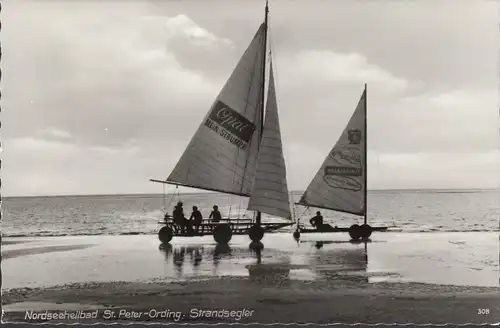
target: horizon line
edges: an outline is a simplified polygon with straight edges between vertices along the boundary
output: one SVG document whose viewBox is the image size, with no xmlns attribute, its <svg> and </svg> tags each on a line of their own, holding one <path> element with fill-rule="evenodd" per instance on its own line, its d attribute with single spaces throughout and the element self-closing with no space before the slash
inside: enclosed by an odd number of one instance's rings
<svg viewBox="0 0 500 328">
<path fill-rule="evenodd" d="M 43 198 L 68 197 L 85 197 L 108 196 L 135 196 L 158 195 L 168 195 L 174 193 L 117 193 L 115 194 L 63 194 L 41 195 L 25 195 L 3 196 L 2 199 L 13 198 Z M 415 192 L 420 191 L 428 191 L 456 193 L 465 192 L 497 191 L 500 191 L 500 188 L 392 188 L 390 189 L 369 189 L 368 192 L 372 192 L 405 191 Z M 210 194 L 225 194 L 221 192 L 203 191 L 198 192 L 183 192 L 179 194 L 187 195 Z M 305 190 L 293 190 L 288 193 L 303 193 Z M 244 196 L 236 196 L 239 197 L 246 197 Z"/>
</svg>

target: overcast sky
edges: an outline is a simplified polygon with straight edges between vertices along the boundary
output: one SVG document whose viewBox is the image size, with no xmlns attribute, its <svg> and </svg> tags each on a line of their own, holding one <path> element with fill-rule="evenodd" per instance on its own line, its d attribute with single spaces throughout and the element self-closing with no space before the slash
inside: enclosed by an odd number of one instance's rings
<svg viewBox="0 0 500 328">
<path fill-rule="evenodd" d="M 204 116 L 264 18 L 264 0 L 156 1 L 74 0 L 70 1 L 16 0 L 4 2 L 2 7 L 2 81 L 3 195 L 134 193 L 162 192 L 161 186 L 148 182 L 149 178 L 165 179 L 170 173 Z M 342 131 L 357 103 L 364 85 L 368 82 L 369 150 L 369 189 L 430 188 L 494 188 L 500 185 L 500 154 L 498 76 L 498 4 L 492 1 L 380 1 L 270 0 L 270 40 L 272 44 L 277 92 L 290 190 L 305 189 Z"/>
</svg>

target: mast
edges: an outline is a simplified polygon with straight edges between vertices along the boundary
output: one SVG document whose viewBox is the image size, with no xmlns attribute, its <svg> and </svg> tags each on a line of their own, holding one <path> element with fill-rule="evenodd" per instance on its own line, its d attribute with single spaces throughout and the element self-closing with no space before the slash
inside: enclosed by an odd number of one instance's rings
<svg viewBox="0 0 500 328">
<path fill-rule="evenodd" d="M 260 130 L 259 139 L 263 139 L 262 138 L 264 123 L 264 117 L 265 95 L 265 79 L 266 67 L 267 45 L 268 22 L 268 0 L 266 0 L 265 12 L 264 29 L 264 41 L 263 39 L 264 45 L 264 51 L 262 70 L 264 78 L 262 79 L 261 92 L 262 93 L 261 98 L 261 107 L 260 116 L 261 114 Z"/>
<path fill-rule="evenodd" d="M 262 59 L 263 61 L 262 68 L 262 72 L 263 76 L 261 88 L 261 98 L 260 119 L 261 117 L 259 136 L 259 149 L 260 147 L 260 143 L 262 139 L 264 123 L 264 117 L 265 95 L 265 78 L 266 68 L 267 46 L 268 20 L 268 0 L 266 0 L 265 12 L 264 29 L 264 46 L 263 50 L 264 55 Z M 256 217 L 256 225 L 260 226 L 261 222 L 261 212 L 257 210 Z"/>
<path fill-rule="evenodd" d="M 364 151 L 365 153 L 363 167 L 364 165 L 364 187 L 365 185 L 364 192 L 364 223 L 366 226 L 367 222 L 367 186 L 368 188 L 367 180 L 368 182 L 367 175 L 368 171 L 367 162 L 368 153 L 367 140 L 367 130 L 368 132 L 367 125 L 367 83 L 365 83 L 365 87 L 364 108 L 365 106 L 364 117 Z"/>
</svg>

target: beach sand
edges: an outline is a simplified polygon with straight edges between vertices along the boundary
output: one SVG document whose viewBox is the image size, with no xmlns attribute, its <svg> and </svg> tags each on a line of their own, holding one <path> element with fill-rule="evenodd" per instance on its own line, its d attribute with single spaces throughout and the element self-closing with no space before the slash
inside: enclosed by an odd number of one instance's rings
<svg viewBox="0 0 500 328">
<path fill-rule="evenodd" d="M 274 322 L 347 323 L 500 323 L 500 296 L 498 262 L 498 237 L 496 233 L 446 233 L 408 234 L 374 233 L 371 243 L 357 245 L 345 242 L 345 235 L 318 236 L 297 244 L 289 235 L 269 234 L 263 240 L 264 248 L 260 252 L 250 248 L 246 236 L 233 237 L 230 247 L 216 247 L 211 238 L 180 238 L 161 248 L 155 236 L 107 236 L 40 238 L 27 239 L 22 243 L 3 243 L 3 288 L 4 321 L 27 321 L 26 312 L 46 313 L 83 313 L 74 311 L 85 310 L 98 316 L 87 321 L 109 322 L 123 320 L 170 322 L 174 321 L 268 323 Z M 231 317 L 214 317 L 214 313 L 201 313 L 205 316 L 201 319 L 199 310 L 235 310 Z M 182 318 L 174 317 L 177 311 L 183 314 Z M 115 312 L 112 319 L 106 310 Z M 136 318 L 126 317 L 133 315 L 132 310 L 136 311 Z"/>
</svg>

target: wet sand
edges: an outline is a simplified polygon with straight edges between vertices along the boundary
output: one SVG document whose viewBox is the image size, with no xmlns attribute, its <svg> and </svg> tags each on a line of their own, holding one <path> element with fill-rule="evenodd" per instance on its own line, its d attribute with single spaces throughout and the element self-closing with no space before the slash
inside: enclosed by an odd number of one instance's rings
<svg viewBox="0 0 500 328">
<path fill-rule="evenodd" d="M 23 249 L 17 249 L 2 251 L 2 259 L 4 260 L 17 257 L 29 255 L 43 254 L 48 253 L 57 252 L 61 252 L 88 248 L 94 245 L 62 245 L 60 246 L 50 246 L 33 248 Z"/>
<path fill-rule="evenodd" d="M 97 305 L 102 306 L 95 321 L 105 322 L 128 319 L 123 315 L 120 319 L 120 311 L 134 311 L 143 313 L 139 321 L 175 322 L 175 318 L 153 318 L 146 314 L 153 310 L 157 313 L 167 310 L 171 312 L 182 312 L 184 316 L 181 321 L 195 320 L 201 322 L 224 321 L 230 322 L 291 323 L 330 323 L 334 322 L 351 323 L 469 323 L 500 322 L 500 300 L 498 289 L 472 289 L 462 288 L 457 290 L 444 286 L 426 286 L 415 284 L 381 284 L 350 286 L 343 285 L 327 286 L 297 282 L 284 286 L 273 286 L 265 287 L 235 278 L 225 279 L 218 278 L 202 282 L 144 283 L 106 283 L 75 285 L 54 288 L 19 291 L 4 295 L 5 302 L 12 303 L 28 299 L 32 302 L 82 303 L 82 309 L 91 310 Z M 193 309 L 228 310 L 250 310 L 252 315 L 241 319 L 233 318 L 216 318 L 201 320 L 193 317 Z M 10 312 L 7 305 L 4 321 L 24 321 L 27 317 L 25 311 Z M 105 309 L 114 309 L 117 316 L 112 320 L 106 320 Z M 45 310 L 43 304 L 37 308 L 32 303 L 27 310 L 40 311 Z M 489 315 L 478 315 L 478 309 L 489 309 Z"/>
<path fill-rule="evenodd" d="M 346 242 L 338 235 L 331 240 L 313 240 L 297 243 L 288 236 L 268 234 L 263 241 L 264 248 L 249 247 L 247 238 L 233 239 L 229 247 L 216 247 L 210 239 L 181 239 L 159 248 L 155 236 L 102 236 L 35 239 L 40 248 L 71 246 L 76 248 L 54 253 L 32 253 L 25 251 L 3 262 L 4 281 L 3 300 L 6 321 L 26 321 L 26 311 L 74 311 L 85 309 L 95 311 L 97 316 L 89 321 L 110 322 L 119 319 L 128 320 L 132 309 L 143 313 L 133 320 L 165 322 L 177 320 L 172 314 L 179 310 L 184 316 L 179 321 L 214 322 L 244 322 L 379 323 L 489 323 L 500 322 L 500 289 L 498 285 L 498 243 L 496 234 L 427 234 L 423 236 L 382 234 L 374 235 L 371 243 L 358 245 Z M 231 318 L 200 318 L 196 309 L 236 310 Z M 115 311 L 115 318 L 106 318 L 106 309 Z M 3 253 L 21 246 L 11 244 Z M 27 249 L 33 248 L 31 244 L 24 244 Z M 445 284 L 447 274 L 451 283 Z M 243 317 L 237 321 L 238 312 Z M 466 277 L 452 277 L 458 274 Z"/>
<path fill-rule="evenodd" d="M 11 245 L 27 243 L 32 242 L 29 240 L 21 240 L 23 239 L 18 240 L 14 239 L 9 239 L 11 240 L 4 240 L 2 241 L 2 245 Z"/>
</svg>

